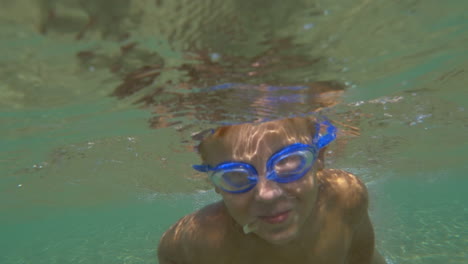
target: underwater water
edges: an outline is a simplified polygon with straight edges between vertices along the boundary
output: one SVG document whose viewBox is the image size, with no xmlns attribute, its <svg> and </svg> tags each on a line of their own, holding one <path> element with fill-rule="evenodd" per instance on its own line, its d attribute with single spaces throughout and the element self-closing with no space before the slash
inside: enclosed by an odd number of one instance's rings
<svg viewBox="0 0 468 264">
<path fill-rule="evenodd" d="M 300 0 L 294 1 L 235 1 L 187 0 L 163 1 L 18 0 L 1 2 L 0 13 L 0 263 L 157 263 L 156 248 L 161 234 L 180 217 L 218 199 L 205 178 L 190 167 L 200 161 L 193 148 L 205 131 L 223 124 L 285 117 L 317 111 L 333 120 L 340 130 L 338 139 L 330 148 L 326 166 L 347 170 L 359 176 L 368 186 L 371 198 L 370 213 L 376 233 L 377 247 L 390 263 L 468 263 L 468 211 L 467 178 L 468 92 L 468 1 L 337 1 Z"/>
</svg>

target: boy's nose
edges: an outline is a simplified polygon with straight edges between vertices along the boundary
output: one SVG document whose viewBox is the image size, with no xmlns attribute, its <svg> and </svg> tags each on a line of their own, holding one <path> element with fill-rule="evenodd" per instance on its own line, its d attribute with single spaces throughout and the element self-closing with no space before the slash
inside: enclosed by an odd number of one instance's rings
<svg viewBox="0 0 468 264">
<path fill-rule="evenodd" d="M 273 201 L 282 196 L 284 191 L 283 190 L 282 186 L 278 183 L 267 179 L 263 177 L 261 177 L 261 178 L 257 183 L 256 188 L 255 186 L 256 196 L 256 200 L 263 202 L 266 202 Z"/>
</svg>

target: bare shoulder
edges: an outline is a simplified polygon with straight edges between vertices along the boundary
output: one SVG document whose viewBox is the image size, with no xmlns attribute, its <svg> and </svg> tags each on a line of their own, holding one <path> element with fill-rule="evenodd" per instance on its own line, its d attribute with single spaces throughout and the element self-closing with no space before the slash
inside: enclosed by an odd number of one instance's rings
<svg viewBox="0 0 468 264">
<path fill-rule="evenodd" d="M 342 170 L 331 169 L 327 169 L 318 172 L 318 180 L 321 185 L 321 193 L 323 201 L 327 206 L 328 210 L 333 210 L 341 212 L 341 219 L 347 223 L 352 230 L 352 236 L 350 240 L 350 247 L 347 256 L 347 263 L 354 264 L 362 264 L 366 263 L 379 264 L 384 264 L 385 262 L 378 252 L 375 249 L 373 228 L 367 211 L 369 201 L 367 189 L 365 185 L 357 176 Z"/>
<path fill-rule="evenodd" d="M 325 169 L 317 173 L 319 182 L 321 186 L 321 190 L 322 194 L 329 204 L 331 206 L 346 211 L 347 216 L 354 216 L 353 219 L 357 221 L 365 214 L 367 214 L 368 204 L 368 193 L 365 184 L 356 176 L 346 171 L 335 169 Z"/>
<path fill-rule="evenodd" d="M 185 216 L 178 221 L 167 230 L 163 235 L 158 246 L 158 253 L 159 263 L 164 264 L 168 264 L 185 263 L 189 260 L 194 260 L 199 258 L 201 254 L 207 250 L 214 250 L 221 246 L 225 238 L 226 226 L 229 220 L 223 208 L 222 203 L 218 202 L 207 206 L 191 214 Z"/>
</svg>

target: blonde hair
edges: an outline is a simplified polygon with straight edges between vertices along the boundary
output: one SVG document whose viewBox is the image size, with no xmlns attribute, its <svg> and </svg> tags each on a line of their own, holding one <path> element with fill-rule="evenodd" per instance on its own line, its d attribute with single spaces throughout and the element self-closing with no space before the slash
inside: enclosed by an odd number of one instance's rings
<svg viewBox="0 0 468 264">
<path fill-rule="evenodd" d="M 311 144 L 316 131 L 316 120 L 308 117 L 295 117 L 259 123 L 249 123 L 225 126 L 220 127 L 202 141 L 198 146 L 198 150 L 204 163 L 207 163 L 207 154 L 213 144 L 228 145 L 232 148 L 234 160 L 248 160 L 257 153 L 259 142 L 269 137 L 277 138 L 280 137 L 287 144 L 299 143 Z M 318 158 L 323 160 L 323 150 Z"/>
</svg>

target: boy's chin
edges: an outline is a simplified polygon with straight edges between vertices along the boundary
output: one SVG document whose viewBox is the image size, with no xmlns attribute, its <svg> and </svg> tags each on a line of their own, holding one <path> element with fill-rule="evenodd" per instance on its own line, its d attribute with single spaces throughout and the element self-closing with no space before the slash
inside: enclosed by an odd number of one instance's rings
<svg viewBox="0 0 468 264">
<path fill-rule="evenodd" d="M 285 245 L 293 241 L 297 238 L 298 234 L 298 231 L 296 227 L 290 226 L 290 227 L 284 230 L 261 230 L 261 229 L 255 232 L 254 232 L 257 236 L 261 238 L 267 242 L 274 245 Z"/>
</svg>

